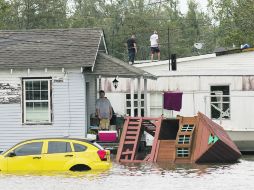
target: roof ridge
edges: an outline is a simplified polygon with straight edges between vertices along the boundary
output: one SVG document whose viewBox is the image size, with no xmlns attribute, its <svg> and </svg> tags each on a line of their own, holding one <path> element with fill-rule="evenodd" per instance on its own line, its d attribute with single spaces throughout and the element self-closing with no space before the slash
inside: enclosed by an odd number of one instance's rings
<svg viewBox="0 0 254 190">
<path fill-rule="evenodd" d="M 146 74 L 146 73 L 150 75 L 155 78 L 156 78 L 155 76 L 150 73 L 147 72 L 141 69 L 140 69 L 128 64 L 128 63 L 125 62 L 112 56 L 105 53 L 98 53 L 103 56 L 107 59 L 111 59 L 115 60 L 122 66 L 126 68 L 139 75 L 142 73 L 142 74 Z"/>
<path fill-rule="evenodd" d="M 60 31 L 75 30 L 99 30 L 103 31 L 103 29 L 98 27 L 94 27 L 96 28 L 58 28 L 42 29 L 25 29 L 9 30 L 0 30 L 0 33 L 5 32 L 35 32 L 39 31 L 37 32 L 53 31 Z"/>
</svg>

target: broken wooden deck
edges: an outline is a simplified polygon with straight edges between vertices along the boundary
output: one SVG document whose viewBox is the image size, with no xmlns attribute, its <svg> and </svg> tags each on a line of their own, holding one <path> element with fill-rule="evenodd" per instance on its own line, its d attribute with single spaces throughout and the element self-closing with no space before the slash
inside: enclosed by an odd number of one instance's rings
<svg viewBox="0 0 254 190">
<path fill-rule="evenodd" d="M 144 117 L 126 117 L 117 153 L 116 160 L 119 162 L 158 162 L 183 163 L 191 163 L 198 162 L 196 163 L 213 162 L 235 162 L 241 155 L 241 153 L 222 127 L 218 125 L 201 113 L 198 113 L 198 115 L 194 117 L 178 117 L 173 119 Z M 148 151 L 140 150 L 139 149 L 141 138 L 145 131 L 147 133 L 154 137 L 152 145 Z"/>
</svg>

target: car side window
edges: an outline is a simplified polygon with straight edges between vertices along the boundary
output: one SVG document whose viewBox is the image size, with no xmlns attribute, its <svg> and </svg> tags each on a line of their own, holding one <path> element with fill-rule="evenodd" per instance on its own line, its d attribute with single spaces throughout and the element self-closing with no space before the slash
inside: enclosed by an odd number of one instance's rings
<svg viewBox="0 0 254 190">
<path fill-rule="evenodd" d="M 73 143 L 74 148 L 75 152 L 82 152 L 86 151 L 87 147 L 83 145 L 75 143 Z"/>
<path fill-rule="evenodd" d="M 42 147 L 43 143 L 41 142 L 34 142 L 32 143 L 28 143 L 20 146 L 14 150 L 15 155 L 18 156 L 33 155 L 37 155 L 41 154 L 42 150 Z"/>
<path fill-rule="evenodd" d="M 61 153 L 72 152 L 71 147 L 69 142 L 64 142 L 50 141 L 52 142 L 48 142 L 48 149 L 47 153 L 51 154 L 52 153 Z"/>
</svg>

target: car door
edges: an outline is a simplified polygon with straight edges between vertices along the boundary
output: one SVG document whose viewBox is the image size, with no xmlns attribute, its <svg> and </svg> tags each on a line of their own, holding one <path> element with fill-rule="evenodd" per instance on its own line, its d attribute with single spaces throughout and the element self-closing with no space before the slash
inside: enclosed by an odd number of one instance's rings
<svg viewBox="0 0 254 190">
<path fill-rule="evenodd" d="M 8 171 L 35 171 L 42 170 L 42 150 L 43 142 L 41 141 L 38 141 L 34 142 L 27 142 L 20 145 L 18 145 L 12 149 L 11 149 L 7 155 L 7 165 Z"/>
<path fill-rule="evenodd" d="M 70 142 L 68 141 L 63 141 L 51 140 L 53 141 L 48 141 L 47 146 L 48 147 L 46 152 L 43 156 L 43 170 L 47 171 L 50 170 L 57 171 L 66 170 L 70 170 L 68 169 L 66 164 L 73 159 L 73 155 L 74 156 L 72 151 Z"/>
</svg>

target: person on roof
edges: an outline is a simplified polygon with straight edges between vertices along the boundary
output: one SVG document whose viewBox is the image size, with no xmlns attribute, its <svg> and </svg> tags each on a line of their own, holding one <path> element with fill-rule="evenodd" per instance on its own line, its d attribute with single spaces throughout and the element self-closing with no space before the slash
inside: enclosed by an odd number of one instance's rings
<svg viewBox="0 0 254 190">
<path fill-rule="evenodd" d="M 158 31 L 154 31 L 154 33 L 150 36 L 150 40 L 151 46 L 150 45 L 151 49 L 151 62 L 153 62 L 154 54 L 157 53 L 158 58 L 158 62 L 160 59 L 160 55 L 159 42 L 159 38 L 157 32 Z"/>
<path fill-rule="evenodd" d="M 136 39 L 134 34 L 132 34 L 131 39 L 130 37 L 127 41 L 128 54 L 129 60 L 129 64 L 134 64 L 135 57 L 137 53 Z"/>
</svg>

